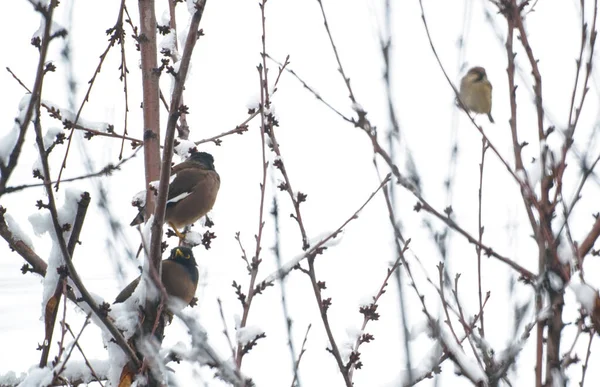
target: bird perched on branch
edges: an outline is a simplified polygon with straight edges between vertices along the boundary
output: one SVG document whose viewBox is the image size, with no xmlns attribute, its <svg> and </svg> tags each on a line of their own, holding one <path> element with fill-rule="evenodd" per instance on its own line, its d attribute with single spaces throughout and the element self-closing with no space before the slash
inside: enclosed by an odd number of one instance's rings
<svg viewBox="0 0 600 387">
<path fill-rule="evenodd" d="M 169 310 L 173 313 L 177 312 L 179 308 L 175 305 L 189 305 L 195 295 L 199 278 L 197 266 L 192 250 L 187 247 L 178 246 L 172 249 L 169 258 L 162 261 L 162 273 L 161 280 L 169 297 L 175 298 L 180 302 L 169 302 Z M 139 284 L 141 277 L 138 277 L 123 289 L 113 303 L 121 303 L 127 300 L 133 293 Z"/>
<path fill-rule="evenodd" d="M 172 181 L 169 186 L 165 216 L 165 221 L 175 232 L 180 239 L 185 238 L 178 230 L 197 221 L 211 210 L 215 202 L 220 186 L 220 175 L 215 171 L 213 155 L 205 152 L 195 152 L 183 162 L 174 166 L 171 173 Z M 144 222 L 144 208 L 142 205 L 138 214 L 130 225 L 133 226 Z"/>
<path fill-rule="evenodd" d="M 487 77 L 485 69 L 482 67 L 472 67 L 462 79 L 461 82 L 459 96 L 460 100 L 466 109 L 472 112 L 487 115 L 491 123 L 494 123 L 491 113 L 492 101 L 492 86 Z"/>
</svg>

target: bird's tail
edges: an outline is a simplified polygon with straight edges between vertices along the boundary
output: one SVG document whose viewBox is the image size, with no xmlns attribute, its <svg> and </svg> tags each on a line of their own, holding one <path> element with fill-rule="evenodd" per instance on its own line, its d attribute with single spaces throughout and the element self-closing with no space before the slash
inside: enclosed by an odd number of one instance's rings
<svg viewBox="0 0 600 387">
<path fill-rule="evenodd" d="M 495 123 L 494 119 L 492 117 L 491 113 L 486 114 L 488 115 L 489 120 L 491 123 Z"/>
<path fill-rule="evenodd" d="M 136 216 L 132 221 L 130 224 L 130 226 L 134 226 L 140 224 L 144 222 L 144 216 L 145 208 L 141 206 L 140 210 Z"/>
</svg>

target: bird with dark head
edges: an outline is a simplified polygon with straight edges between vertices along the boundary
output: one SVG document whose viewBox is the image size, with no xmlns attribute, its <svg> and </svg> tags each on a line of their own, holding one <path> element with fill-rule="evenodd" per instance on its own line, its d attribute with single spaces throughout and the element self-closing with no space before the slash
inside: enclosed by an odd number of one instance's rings
<svg viewBox="0 0 600 387">
<path fill-rule="evenodd" d="M 162 272 L 161 281 L 171 299 L 176 298 L 168 303 L 168 307 L 171 313 L 175 313 L 181 309 L 181 305 L 189 305 L 195 295 L 199 278 L 197 264 L 191 249 L 187 247 L 179 246 L 172 249 L 169 258 L 162 261 Z M 127 300 L 133 293 L 139 284 L 141 276 L 134 280 L 122 290 L 113 303 L 121 303 Z"/>
<path fill-rule="evenodd" d="M 480 114 L 487 114 L 488 117 L 491 123 L 494 123 L 491 113 L 492 101 L 492 86 L 487 77 L 486 70 L 482 67 L 472 67 L 462 79 L 461 82 L 459 96 L 460 100 L 466 109 L 472 112 Z"/>
<path fill-rule="evenodd" d="M 169 186 L 165 216 L 165 221 L 175 232 L 180 239 L 184 238 L 179 229 L 191 224 L 207 214 L 213 208 L 220 186 L 220 175 L 215 171 L 213 155 L 205 152 L 195 152 L 181 163 L 174 166 L 171 171 L 172 181 Z M 130 225 L 133 226 L 144 222 L 144 207 L 141 207 L 139 213 Z"/>
</svg>

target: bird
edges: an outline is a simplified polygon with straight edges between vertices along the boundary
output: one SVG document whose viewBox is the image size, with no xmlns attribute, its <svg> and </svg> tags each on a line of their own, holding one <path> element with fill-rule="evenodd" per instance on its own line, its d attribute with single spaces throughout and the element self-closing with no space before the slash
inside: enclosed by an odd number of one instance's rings
<svg viewBox="0 0 600 387">
<path fill-rule="evenodd" d="M 460 100 L 466 109 L 472 112 L 487 115 L 491 123 L 494 123 L 491 113 L 492 101 L 492 86 L 487 77 L 485 69 L 482 67 L 477 66 L 470 69 L 461 81 L 459 96 Z"/>
<path fill-rule="evenodd" d="M 199 278 L 197 264 L 191 248 L 179 246 L 172 249 L 169 258 L 162 261 L 162 271 L 161 280 L 169 297 L 177 299 L 178 301 L 171 300 L 167 305 L 170 312 L 175 313 L 182 309 L 182 305 L 186 306 L 190 304 L 195 295 Z M 133 293 L 139 284 L 142 276 L 139 276 L 124 288 L 115 299 L 114 304 L 125 302 Z"/>
<path fill-rule="evenodd" d="M 194 152 L 186 160 L 174 166 L 171 172 L 172 181 L 169 186 L 165 216 L 165 221 L 175 232 L 178 237 L 182 240 L 186 237 L 178 230 L 188 225 L 192 224 L 205 215 L 213 208 L 220 186 L 220 177 L 215 169 L 213 156 L 206 152 Z M 142 205 L 139 212 L 130 225 L 134 226 L 144 222 L 144 209 Z"/>
</svg>

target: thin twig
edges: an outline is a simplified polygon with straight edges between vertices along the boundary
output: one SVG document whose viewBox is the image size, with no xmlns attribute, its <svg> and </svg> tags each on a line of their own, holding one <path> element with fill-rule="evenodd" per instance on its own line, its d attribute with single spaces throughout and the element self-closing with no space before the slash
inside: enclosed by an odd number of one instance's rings
<svg viewBox="0 0 600 387">
<path fill-rule="evenodd" d="M 482 139 L 482 145 L 480 169 L 478 199 L 478 243 L 481 245 L 484 231 L 482 223 L 482 200 L 483 182 L 485 155 L 487 149 L 487 145 L 485 139 Z M 482 309 L 483 303 L 482 293 L 481 258 L 481 247 L 476 247 L 477 259 L 478 290 L 479 304 L 480 309 Z M 482 312 L 481 319 L 481 327 L 480 331 L 482 337 L 485 337 L 484 322 L 484 316 Z"/>
<path fill-rule="evenodd" d="M 39 49 L 40 53 L 38 61 L 35 80 L 29 103 L 23 116 L 23 121 L 19 121 L 19 134 L 15 146 L 11 152 L 6 165 L 0 161 L 0 192 L 3 191 L 7 183 L 17 164 L 25 138 L 26 133 L 32 118 L 36 104 L 41 100 L 41 93 L 45 72 L 45 65 L 49 44 L 52 39 L 51 32 L 51 28 L 53 24 L 53 13 L 58 4 L 58 0 L 51 0 L 46 9 L 40 4 L 34 4 L 34 8 L 41 14 L 45 22 L 44 30 Z"/>
<path fill-rule="evenodd" d="M 222 302 L 220 298 L 217 298 L 217 301 L 219 309 L 220 316 L 223 324 L 223 333 L 227 340 L 229 344 L 229 346 L 231 350 L 232 359 L 235 359 L 235 351 L 233 342 L 230 337 L 225 317 L 224 315 Z"/>
<path fill-rule="evenodd" d="M 107 164 L 105 167 L 98 171 L 71 178 L 63 179 L 62 178 L 61 182 L 70 182 L 82 180 L 95 177 L 111 175 L 115 170 L 120 170 L 120 167 L 128 161 L 135 157 L 140 148 L 137 148 L 130 156 L 120 161 L 115 165 L 111 164 Z M 37 183 L 33 184 L 25 184 L 23 185 L 6 187 L 4 191 L 0 193 L 0 195 L 7 193 L 11 193 L 30 188 L 44 186 L 44 183 Z M 55 184 L 57 181 L 51 181 L 51 184 Z"/>
<path fill-rule="evenodd" d="M 261 120 L 261 128 L 260 132 L 261 142 L 261 152 L 262 158 L 261 162 L 262 170 L 262 178 L 260 186 L 259 222 L 257 233 L 255 236 L 256 244 L 255 252 L 252 258 L 250 268 L 250 279 L 247 294 L 247 298 L 243 305 L 243 312 L 240 327 L 246 326 L 251 306 L 255 293 L 254 289 L 259 268 L 261 261 L 260 254 L 262 250 L 261 246 L 264 226 L 264 209 L 266 190 L 266 184 L 268 163 L 266 159 L 266 133 L 268 124 L 265 110 L 268 99 L 268 82 L 266 78 L 268 70 L 261 63 L 257 68 L 259 75 L 260 96 L 261 102 L 259 109 Z M 245 353 L 240 342 L 237 348 L 236 363 L 238 371 L 241 370 L 242 361 Z M 262 0 L 259 4 L 261 11 L 263 30 L 261 37 L 264 48 L 265 42 L 265 22 L 264 9 L 266 0 Z"/>
<path fill-rule="evenodd" d="M 89 86 L 74 119 L 73 124 L 77 125 L 80 116 L 85 105 L 89 100 L 96 78 L 100 73 L 103 64 L 111 48 L 114 47 L 115 43 L 124 38 L 123 27 L 124 0 L 122 0 L 115 25 L 107 31 L 112 32 L 109 39 L 107 46 L 100 56 L 100 59 L 92 77 L 88 82 Z M 63 172 L 67 165 L 67 161 L 73 137 L 74 131 L 72 130 L 68 136 L 67 145 L 64 158 L 59 171 L 56 184 L 54 189 L 58 190 Z"/>
<path fill-rule="evenodd" d="M 296 383 L 298 379 L 298 371 L 302 357 L 306 351 L 305 347 L 307 340 L 308 335 L 312 325 L 313 324 L 309 324 L 307 328 L 303 342 L 301 348 L 297 361 L 295 361 L 294 373 L 294 377 L 291 384 L 291 387 L 297 387 L 300 385 Z"/>
</svg>

